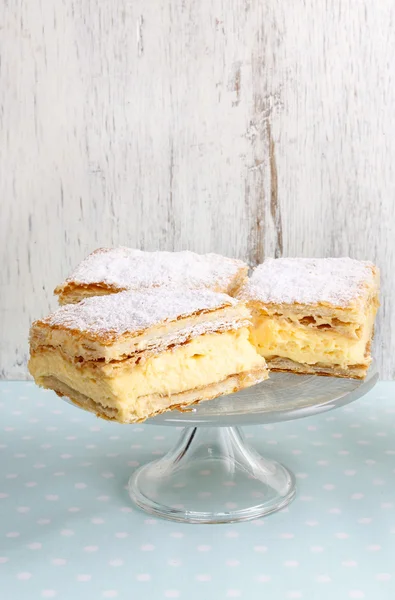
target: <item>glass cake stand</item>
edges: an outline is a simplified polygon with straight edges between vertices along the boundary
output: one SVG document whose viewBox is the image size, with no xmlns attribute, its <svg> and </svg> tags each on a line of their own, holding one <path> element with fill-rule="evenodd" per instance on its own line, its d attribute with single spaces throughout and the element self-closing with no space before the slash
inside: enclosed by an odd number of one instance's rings
<svg viewBox="0 0 395 600">
<path fill-rule="evenodd" d="M 178 442 L 165 456 L 140 468 L 131 476 L 128 486 L 130 496 L 136 505 L 147 512 L 171 520 L 192 523 L 229 523 L 254 519 L 279 510 L 292 501 L 296 493 L 295 478 L 291 471 L 276 461 L 263 457 L 247 444 L 239 426 L 266 424 L 312 416 L 343 406 L 358 399 L 372 389 L 378 379 L 377 369 L 373 363 L 364 381 L 326 377 L 295 375 L 284 373 L 271 373 L 269 380 L 240 392 L 221 397 L 215 400 L 195 405 L 187 410 L 167 412 L 146 422 L 151 425 L 181 426 L 185 428 Z"/>
</svg>

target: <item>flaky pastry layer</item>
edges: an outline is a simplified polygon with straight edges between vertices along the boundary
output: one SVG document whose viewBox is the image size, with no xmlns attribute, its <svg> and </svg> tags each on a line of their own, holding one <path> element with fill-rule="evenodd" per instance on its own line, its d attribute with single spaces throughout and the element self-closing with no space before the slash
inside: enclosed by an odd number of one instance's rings
<svg viewBox="0 0 395 600">
<path fill-rule="evenodd" d="M 76 303 L 87 297 L 117 293 L 121 291 L 173 286 L 191 289 L 205 288 L 231 295 L 235 295 L 246 279 L 249 267 L 241 261 L 216 254 L 201 255 L 191 252 L 148 252 L 122 247 L 117 248 L 100 248 L 89 255 L 61 285 L 57 286 L 54 292 L 59 298 L 59 304 Z"/>
<path fill-rule="evenodd" d="M 95 414 L 100 418 L 125 424 L 141 422 L 149 418 L 156 416 L 170 410 L 180 410 L 202 401 L 211 400 L 220 396 L 230 394 L 259 383 L 268 377 L 267 372 L 258 369 L 226 377 L 225 380 L 195 389 L 167 396 L 153 395 L 142 397 L 141 401 L 149 408 L 149 415 L 140 418 L 132 411 L 120 413 L 118 409 L 106 406 L 80 393 L 53 377 L 44 378 L 42 383 L 44 387 L 54 390 L 59 396 L 68 398 L 77 406 Z"/>
</svg>

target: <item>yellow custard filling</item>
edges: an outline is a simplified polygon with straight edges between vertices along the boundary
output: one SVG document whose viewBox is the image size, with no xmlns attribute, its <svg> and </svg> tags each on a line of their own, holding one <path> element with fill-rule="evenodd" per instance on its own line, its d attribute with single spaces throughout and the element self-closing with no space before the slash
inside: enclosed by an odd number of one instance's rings
<svg viewBox="0 0 395 600">
<path fill-rule="evenodd" d="M 268 316 L 263 314 L 255 314 L 253 327 L 251 331 L 251 338 L 259 353 L 266 358 L 274 356 L 290 359 L 298 363 L 313 364 L 319 363 L 344 366 L 360 364 L 365 362 L 366 347 L 371 337 L 375 314 L 374 310 L 366 318 L 365 324 L 361 325 L 360 339 L 351 339 L 332 328 L 325 330 L 318 330 L 311 327 L 302 326 L 281 317 Z"/>
<path fill-rule="evenodd" d="M 117 408 L 122 414 L 133 412 L 139 417 L 146 417 L 147 408 L 142 397 L 154 394 L 168 396 L 222 381 L 231 375 L 265 367 L 265 362 L 250 341 L 248 328 L 244 327 L 239 329 L 216 334 L 207 334 L 194 339 L 184 345 L 159 353 L 141 364 L 133 364 L 127 360 L 118 363 L 102 365 L 93 367 L 88 364 L 74 364 L 58 351 L 50 349 L 36 353 L 30 358 L 29 368 L 38 383 L 46 377 L 55 377 L 71 388 L 99 402 L 105 406 Z"/>
</svg>

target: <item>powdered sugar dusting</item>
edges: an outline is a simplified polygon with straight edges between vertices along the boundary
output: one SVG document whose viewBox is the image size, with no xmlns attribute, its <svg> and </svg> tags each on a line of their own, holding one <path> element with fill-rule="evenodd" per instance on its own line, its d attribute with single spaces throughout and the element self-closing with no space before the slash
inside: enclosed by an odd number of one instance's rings
<svg viewBox="0 0 395 600">
<path fill-rule="evenodd" d="M 374 282 L 373 263 L 355 260 L 350 258 L 328 258 L 324 259 L 290 258 L 275 259 L 269 258 L 253 272 L 252 276 L 240 294 L 242 298 L 256 299 L 265 303 L 290 303 L 310 304 L 327 303 L 331 305 L 344 307 L 356 299 L 366 297 Z"/>
<path fill-rule="evenodd" d="M 107 339 L 114 339 L 127 332 L 139 332 L 165 321 L 169 322 L 201 311 L 209 311 L 223 307 L 237 305 L 237 301 L 229 296 L 204 289 L 196 290 L 153 288 L 154 289 L 137 292 L 122 292 L 105 296 L 92 297 L 84 300 L 79 303 L 63 306 L 42 321 L 51 326 L 58 326 L 75 331 L 79 331 L 96 336 L 103 336 Z"/>
<path fill-rule="evenodd" d="M 154 286 L 182 285 L 191 289 L 205 287 L 219 291 L 226 291 L 239 270 L 247 266 L 241 261 L 213 254 L 200 255 L 189 251 L 177 252 L 145 252 L 124 247 L 99 249 L 88 256 L 75 270 L 65 283 L 73 283 L 78 285 L 101 284 L 108 286 L 115 287 L 120 290 L 145 288 Z"/>
</svg>

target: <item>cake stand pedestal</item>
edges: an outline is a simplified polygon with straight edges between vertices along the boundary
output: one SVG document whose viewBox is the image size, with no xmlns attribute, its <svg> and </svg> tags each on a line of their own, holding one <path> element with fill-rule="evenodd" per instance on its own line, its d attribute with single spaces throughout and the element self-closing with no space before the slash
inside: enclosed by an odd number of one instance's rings
<svg viewBox="0 0 395 600">
<path fill-rule="evenodd" d="M 254 519 L 279 510 L 292 501 L 296 493 L 295 478 L 291 471 L 276 461 L 263 457 L 245 442 L 239 426 L 266 424 L 311 416 L 346 405 L 367 393 L 379 379 L 374 363 L 364 381 L 357 380 L 275 373 L 271 373 L 269 380 L 240 392 L 199 404 L 186 411 L 171 411 L 149 420 L 147 424 L 185 427 L 175 447 L 163 457 L 140 468 L 131 476 L 128 486 L 130 497 L 137 506 L 149 513 L 171 520 L 192 523 L 229 523 Z"/>
</svg>

